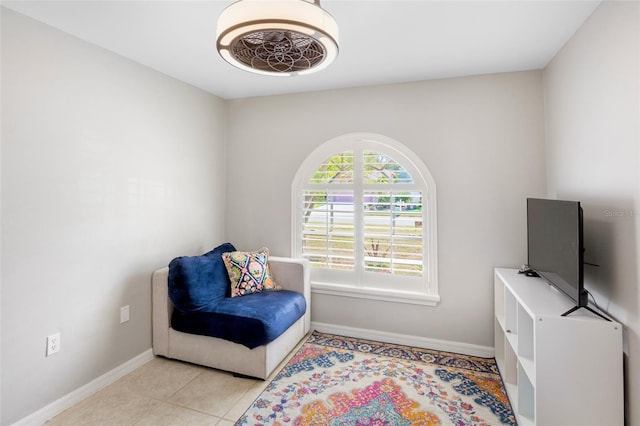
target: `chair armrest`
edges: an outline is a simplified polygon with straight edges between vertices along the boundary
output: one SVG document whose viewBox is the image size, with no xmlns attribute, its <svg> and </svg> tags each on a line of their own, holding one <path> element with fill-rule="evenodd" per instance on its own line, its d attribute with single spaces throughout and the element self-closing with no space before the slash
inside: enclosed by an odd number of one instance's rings
<svg viewBox="0 0 640 426">
<path fill-rule="evenodd" d="M 269 268 L 276 283 L 284 289 L 294 291 L 303 294 L 307 303 L 307 311 L 305 315 L 305 332 L 310 331 L 311 307 L 310 265 L 308 260 L 282 257 L 269 256 Z"/>
<path fill-rule="evenodd" d="M 153 340 L 152 342 L 154 354 L 159 355 L 168 356 L 169 348 L 169 339 L 168 337 L 172 312 L 174 307 L 173 303 L 168 295 L 168 276 L 169 268 L 165 267 L 155 271 L 152 276 L 152 332 Z"/>
<path fill-rule="evenodd" d="M 304 294 L 306 290 L 310 288 L 310 280 L 309 263 L 307 260 L 281 257 L 269 256 L 269 268 L 273 276 L 276 283 L 284 289 L 298 292 Z"/>
</svg>

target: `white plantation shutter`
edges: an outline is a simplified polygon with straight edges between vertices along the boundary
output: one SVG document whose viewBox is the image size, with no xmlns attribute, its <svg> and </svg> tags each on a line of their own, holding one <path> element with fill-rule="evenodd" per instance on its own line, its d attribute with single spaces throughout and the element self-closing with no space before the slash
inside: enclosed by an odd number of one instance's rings
<svg viewBox="0 0 640 426">
<path fill-rule="evenodd" d="M 364 247 L 365 251 L 364 262 L 365 271 L 414 276 L 422 276 L 423 270 L 422 229 L 422 197 L 421 192 L 375 191 L 364 191 Z"/>
<path fill-rule="evenodd" d="M 316 153 L 308 158 L 299 171 L 294 182 L 294 210 L 295 222 L 293 236 L 294 254 L 309 260 L 312 267 L 312 282 L 316 289 L 333 286 L 352 288 L 365 293 L 410 293 L 430 296 L 429 301 L 434 303 L 438 301 L 435 267 L 435 185 L 430 185 L 424 176 L 431 177 L 425 167 L 422 171 L 397 148 L 370 138 L 344 137 L 322 146 L 324 154 Z"/>
<path fill-rule="evenodd" d="M 305 191 L 303 197 L 304 202 L 303 213 L 305 219 L 302 231 L 303 257 L 310 260 L 312 267 L 318 267 L 341 270 L 354 270 L 355 255 L 354 236 L 353 191 Z"/>
</svg>

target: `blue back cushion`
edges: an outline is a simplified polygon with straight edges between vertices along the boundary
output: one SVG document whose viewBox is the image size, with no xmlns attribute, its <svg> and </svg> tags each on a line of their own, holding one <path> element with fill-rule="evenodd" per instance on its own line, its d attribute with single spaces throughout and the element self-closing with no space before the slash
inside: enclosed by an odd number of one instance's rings
<svg viewBox="0 0 640 426">
<path fill-rule="evenodd" d="M 236 251 L 235 247 L 230 243 L 224 243 L 207 253 L 199 256 L 184 256 L 173 259 L 169 264 L 168 285 L 169 296 L 176 308 L 181 312 L 185 313 L 212 310 L 219 301 L 227 297 L 230 291 L 230 282 L 227 271 L 221 257 L 222 253 Z"/>
</svg>

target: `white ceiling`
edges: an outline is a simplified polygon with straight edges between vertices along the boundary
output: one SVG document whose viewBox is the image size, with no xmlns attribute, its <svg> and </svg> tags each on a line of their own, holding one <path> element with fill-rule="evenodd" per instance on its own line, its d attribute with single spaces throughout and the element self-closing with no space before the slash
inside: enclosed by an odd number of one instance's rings
<svg viewBox="0 0 640 426">
<path fill-rule="evenodd" d="M 33 1 L 1 1 L 7 7 L 226 99 L 382 84 L 544 68 L 599 4 L 601 0 L 531 0 L 492 1 L 370 0 L 323 0 L 322 5 L 337 20 L 340 30 L 340 51 L 338 59 L 327 69 L 307 76 L 285 77 L 258 76 L 232 67 L 221 59 L 215 49 L 216 20 L 219 14 L 232 0 L 169 1 Z"/>
</svg>

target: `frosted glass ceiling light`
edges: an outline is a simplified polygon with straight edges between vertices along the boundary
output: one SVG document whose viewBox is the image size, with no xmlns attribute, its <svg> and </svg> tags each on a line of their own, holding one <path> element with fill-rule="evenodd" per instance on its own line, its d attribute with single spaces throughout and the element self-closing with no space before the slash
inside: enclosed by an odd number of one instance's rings
<svg viewBox="0 0 640 426">
<path fill-rule="evenodd" d="M 311 73 L 326 68 L 338 55 L 338 28 L 335 19 L 321 7 L 318 0 L 309 1 L 305 0 L 239 0 L 226 8 L 219 16 L 217 28 L 217 49 L 224 60 L 237 67 L 250 72 L 269 75 L 294 75 Z"/>
</svg>

